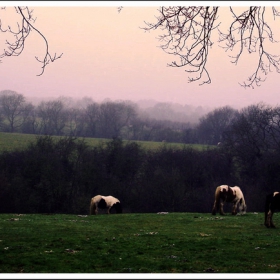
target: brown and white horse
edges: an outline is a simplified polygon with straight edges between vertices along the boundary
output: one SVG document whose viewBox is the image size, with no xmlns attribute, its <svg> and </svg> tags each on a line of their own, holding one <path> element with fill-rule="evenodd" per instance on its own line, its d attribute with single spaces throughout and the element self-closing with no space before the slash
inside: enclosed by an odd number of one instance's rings
<svg viewBox="0 0 280 280">
<path fill-rule="evenodd" d="M 236 215 L 237 213 L 237 207 L 239 203 L 239 210 L 241 214 L 245 214 L 246 212 L 247 207 L 246 205 L 244 196 L 241 190 L 238 186 L 232 187 L 231 187 L 227 185 L 221 185 L 216 188 L 214 205 L 212 211 L 212 215 L 216 215 L 216 211 L 219 209 L 220 215 L 225 215 L 223 208 L 225 202 L 232 203 L 233 203 L 232 215 Z"/>
<path fill-rule="evenodd" d="M 101 209 L 107 209 L 107 214 L 110 214 L 112 210 L 113 211 L 118 214 L 121 213 L 122 213 L 122 206 L 119 200 L 119 199 L 116 198 L 112 196 L 108 196 L 96 195 L 91 199 L 90 206 L 90 215 L 94 215 L 98 214 L 98 210 Z"/>
<path fill-rule="evenodd" d="M 280 194 L 279 192 L 275 192 L 266 196 L 265 207 L 265 218 L 264 225 L 269 228 L 275 228 L 275 226 L 272 220 L 273 213 L 277 211 L 275 210 L 280 210 Z"/>
</svg>

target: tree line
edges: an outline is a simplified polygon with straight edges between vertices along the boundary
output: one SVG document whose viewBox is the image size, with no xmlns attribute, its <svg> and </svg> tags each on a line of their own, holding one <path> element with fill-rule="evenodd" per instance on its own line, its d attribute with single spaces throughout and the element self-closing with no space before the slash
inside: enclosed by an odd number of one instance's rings
<svg viewBox="0 0 280 280">
<path fill-rule="evenodd" d="M 97 103 L 89 98 L 84 98 L 75 104 L 71 104 L 67 98 L 63 97 L 47 101 L 42 101 L 35 105 L 31 102 L 27 102 L 23 95 L 13 91 L 6 90 L 0 92 L 0 131 L 5 132 L 12 132 L 42 135 L 49 135 L 102 138 L 110 138 L 117 137 L 130 140 L 160 141 L 165 140 L 171 142 L 183 142 L 182 135 L 182 131 L 191 126 L 203 111 L 199 112 L 193 112 L 193 110 L 186 108 L 189 112 L 188 117 L 181 112 L 176 112 L 165 103 L 159 103 L 154 106 L 153 110 L 141 110 L 137 104 L 129 101 L 105 101 L 101 103 Z"/>
<path fill-rule="evenodd" d="M 199 118 L 196 124 L 194 119 L 190 116 L 196 114 L 192 111 L 186 118 L 180 117 L 181 121 L 175 121 L 176 117 L 170 108 L 170 104 L 163 103 L 155 105 L 152 111 L 146 110 L 144 113 L 140 111 L 136 104 L 129 101 L 122 101 L 116 102 L 108 101 L 100 104 L 89 99 L 85 100 L 84 104 L 76 106 L 67 106 L 67 100 L 62 98 L 48 101 L 42 101 L 36 106 L 26 100 L 24 96 L 13 91 L 0 91 L 0 131 L 5 132 L 16 132 L 29 133 L 43 135 L 50 135 L 107 138 L 119 137 L 123 139 L 132 140 L 160 141 L 165 140 L 170 142 L 195 143 L 215 145 L 225 137 L 226 132 L 235 126 L 235 130 L 242 129 L 245 120 L 250 124 L 254 123 L 261 129 L 265 131 L 265 127 L 261 127 L 261 122 L 267 123 L 268 128 L 272 127 L 272 131 L 266 130 L 265 135 L 271 134 L 271 141 L 275 138 L 276 144 L 278 139 L 276 133 L 278 127 L 277 120 L 280 110 L 278 106 L 274 108 L 265 104 L 261 103 L 238 110 L 226 106 L 213 110 Z M 246 135 L 248 131 L 243 129 Z"/>
<path fill-rule="evenodd" d="M 181 112 L 175 113 L 170 104 L 160 103 L 144 111 L 139 109 L 138 105 L 130 101 L 107 101 L 100 103 L 95 102 L 90 99 L 84 99 L 82 104 L 68 106 L 66 98 L 59 98 L 54 100 L 42 101 L 36 106 L 26 100 L 23 95 L 13 91 L 0 91 L 0 132 L 15 132 L 42 135 L 105 138 L 109 139 L 118 138 L 127 140 L 164 141 L 191 144 L 215 145 L 226 140 L 231 143 L 240 141 L 257 150 L 259 145 L 266 146 L 278 146 L 279 140 L 279 120 L 280 110 L 279 106 L 272 107 L 263 103 L 252 105 L 238 110 L 228 106 L 221 107 L 205 113 L 202 108 L 200 114 L 189 108 L 185 109 L 190 111 L 189 115 L 185 115 Z M 240 137 L 247 138 L 241 141 Z"/>
</svg>

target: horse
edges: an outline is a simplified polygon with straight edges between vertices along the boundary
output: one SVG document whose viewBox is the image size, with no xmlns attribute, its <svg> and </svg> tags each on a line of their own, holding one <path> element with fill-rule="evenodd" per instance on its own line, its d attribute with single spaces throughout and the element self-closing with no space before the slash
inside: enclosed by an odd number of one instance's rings
<svg viewBox="0 0 280 280">
<path fill-rule="evenodd" d="M 273 213 L 277 211 L 275 210 L 280 210 L 280 193 L 278 192 L 274 192 L 266 196 L 265 205 L 265 218 L 264 225 L 268 228 L 275 228 L 275 226 L 272 220 Z"/>
<path fill-rule="evenodd" d="M 221 185 L 216 188 L 214 205 L 212 209 L 212 215 L 216 215 L 216 210 L 219 208 L 220 215 L 225 215 L 223 208 L 224 202 L 233 203 L 232 215 L 236 215 L 237 213 L 237 207 L 239 203 L 239 210 L 241 214 L 245 214 L 246 212 L 247 207 L 246 205 L 244 196 L 241 190 L 238 186 L 232 187 L 231 187 L 227 185 Z"/>
<path fill-rule="evenodd" d="M 122 213 L 122 206 L 119 200 L 119 199 L 116 198 L 112 196 L 107 196 L 97 195 L 93 197 L 90 202 L 90 215 L 97 215 L 99 209 L 105 209 L 107 210 L 107 214 L 111 214 L 111 210 L 112 212 L 114 210 L 116 214 Z"/>
</svg>

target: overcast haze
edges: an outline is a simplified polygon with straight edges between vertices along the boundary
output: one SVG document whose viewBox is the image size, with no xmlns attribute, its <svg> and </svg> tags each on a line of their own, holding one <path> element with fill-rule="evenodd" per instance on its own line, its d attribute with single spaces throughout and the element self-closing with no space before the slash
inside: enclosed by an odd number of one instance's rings
<svg viewBox="0 0 280 280">
<path fill-rule="evenodd" d="M 262 101 L 273 106 L 280 104 L 280 91 L 279 86 L 280 74 L 273 72 L 268 75 L 266 82 L 258 88 L 245 90 L 237 82 L 243 83 L 252 72 L 257 62 L 252 55 L 245 54 L 238 66 L 230 63 L 229 53 L 225 53 L 216 42 L 209 53 L 208 68 L 212 81 L 210 85 L 199 86 L 198 83 L 188 83 L 188 77 L 182 68 L 171 68 L 166 65 L 175 59 L 157 47 L 161 44 L 157 39 L 158 32 L 146 32 L 139 28 L 145 26 L 144 21 L 155 22 L 154 17 L 157 13 L 157 1 L 153 7 L 139 2 L 139 6 L 135 6 L 137 2 L 131 2 L 118 13 L 119 2 L 113 2 L 115 7 L 104 3 L 104 6 L 86 6 L 74 7 L 66 6 L 67 2 L 60 6 L 44 6 L 38 2 L 32 2 L 33 14 L 37 18 L 35 25 L 47 38 L 51 54 L 63 54 L 62 58 L 47 66 L 44 74 L 40 77 L 41 66 L 33 57 L 44 55 L 45 47 L 41 38 L 34 32 L 27 42 L 22 56 L 4 58 L 0 66 L 0 90 L 12 90 L 22 94 L 27 97 L 50 98 L 65 96 L 76 98 L 89 97 L 98 102 L 108 98 L 112 100 L 130 100 L 136 102 L 143 99 L 151 99 L 161 102 L 169 102 L 216 108 L 227 105 L 237 108 L 244 107 Z M 228 18 L 227 7 L 223 7 L 219 18 L 223 25 Z M 280 43 L 270 46 L 275 54 L 280 55 Z M 273 28 L 275 40 L 280 40 L 280 28 Z M 270 21 L 273 27 L 279 25 L 280 19 L 275 20 L 271 17 Z M 0 33 L 2 43 L 5 37 L 5 33 Z M 273 2 L 273 6 L 280 7 L 279 2 Z"/>
</svg>

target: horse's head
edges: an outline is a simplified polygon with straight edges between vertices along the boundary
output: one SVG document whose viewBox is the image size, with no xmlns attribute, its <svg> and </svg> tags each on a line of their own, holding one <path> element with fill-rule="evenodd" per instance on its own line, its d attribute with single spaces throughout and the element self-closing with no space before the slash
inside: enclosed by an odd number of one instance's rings
<svg viewBox="0 0 280 280">
<path fill-rule="evenodd" d="M 235 186 L 230 189 L 232 189 L 235 196 L 235 197 L 239 203 L 239 210 L 241 215 L 245 214 L 247 209 L 247 205 L 246 205 L 244 196 L 240 188 L 241 187 Z"/>
<path fill-rule="evenodd" d="M 99 202 L 98 201 L 98 206 L 100 209 L 104 209 L 107 208 L 107 204 L 104 198 L 101 198 Z"/>
<path fill-rule="evenodd" d="M 237 195 L 236 190 L 234 188 L 230 187 L 228 189 L 228 201 L 230 201 L 230 202 L 235 200 Z"/>
<path fill-rule="evenodd" d="M 217 190 L 216 195 L 217 193 L 218 197 L 223 198 L 221 199 L 225 199 L 227 195 L 228 191 L 228 186 L 226 185 L 222 185 L 218 187 Z"/>
<path fill-rule="evenodd" d="M 245 202 L 245 201 L 243 196 L 240 200 L 239 211 L 240 209 L 240 214 L 242 215 L 246 214 L 247 206 Z"/>
<path fill-rule="evenodd" d="M 225 193 L 227 193 L 229 189 L 229 186 L 227 185 L 222 185 L 218 187 L 220 191 L 220 192 Z"/>
<path fill-rule="evenodd" d="M 115 205 L 114 203 L 111 209 L 111 211 L 115 211 L 117 214 L 121 214 L 122 212 L 122 206 L 120 202 L 116 202 Z"/>
</svg>

